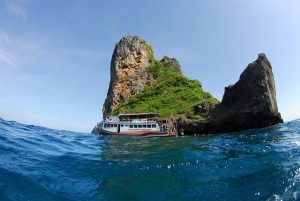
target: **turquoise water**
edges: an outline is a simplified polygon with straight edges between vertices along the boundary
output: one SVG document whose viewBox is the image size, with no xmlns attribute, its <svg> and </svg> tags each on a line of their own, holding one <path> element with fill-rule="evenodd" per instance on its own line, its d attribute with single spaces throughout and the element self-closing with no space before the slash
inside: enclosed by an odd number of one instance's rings
<svg viewBox="0 0 300 201">
<path fill-rule="evenodd" d="M 254 130 L 233 134 L 224 134 L 200 137 L 152 138 L 112 136 L 101 136 L 88 134 L 54 130 L 30 125 L 25 125 L 0 119 L 0 200 L 23 201 L 66 200 L 114 200 L 118 201 L 151 200 L 300 200 L 300 120 L 264 129 Z"/>
</svg>

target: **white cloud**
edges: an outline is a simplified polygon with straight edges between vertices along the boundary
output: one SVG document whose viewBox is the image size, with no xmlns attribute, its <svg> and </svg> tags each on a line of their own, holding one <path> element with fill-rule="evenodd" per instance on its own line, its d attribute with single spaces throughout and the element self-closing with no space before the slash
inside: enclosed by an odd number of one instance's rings
<svg viewBox="0 0 300 201">
<path fill-rule="evenodd" d="M 25 9 L 19 5 L 15 3 L 9 3 L 7 6 L 7 11 L 12 14 L 18 16 L 22 17 L 24 20 L 26 17 L 27 13 Z"/>
<path fill-rule="evenodd" d="M 3 42 L 5 44 L 9 44 L 10 43 L 10 39 L 8 35 L 5 33 L 1 31 L 0 32 L 0 46 Z"/>
<path fill-rule="evenodd" d="M 15 67 L 15 63 L 13 62 L 12 55 L 7 51 L 9 46 L 10 46 L 11 42 L 9 35 L 2 31 L 0 31 L 0 63 L 11 66 L 11 67 Z"/>
<path fill-rule="evenodd" d="M 14 62 L 13 61 L 12 56 L 10 55 L 6 52 L 0 49 L 0 63 L 3 63 L 8 65 L 12 67 L 15 67 L 16 66 Z"/>
</svg>

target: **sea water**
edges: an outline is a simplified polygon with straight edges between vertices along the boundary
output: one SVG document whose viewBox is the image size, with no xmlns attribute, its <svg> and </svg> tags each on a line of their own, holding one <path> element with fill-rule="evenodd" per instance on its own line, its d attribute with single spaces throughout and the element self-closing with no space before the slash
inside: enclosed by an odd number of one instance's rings
<svg viewBox="0 0 300 201">
<path fill-rule="evenodd" d="M 193 137 L 152 138 L 115 136 L 105 136 L 56 130 L 30 125 L 26 125 L 0 119 L 0 201 L 17 201 L 96 200 L 137 201 L 148 200 L 281 200 L 300 200 L 300 120 L 297 120 L 263 129 L 251 130 L 243 132 Z"/>
</svg>

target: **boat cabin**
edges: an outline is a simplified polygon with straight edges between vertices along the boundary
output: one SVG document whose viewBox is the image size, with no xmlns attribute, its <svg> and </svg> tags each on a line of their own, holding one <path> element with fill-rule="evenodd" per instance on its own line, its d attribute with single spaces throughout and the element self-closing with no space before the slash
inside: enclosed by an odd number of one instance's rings
<svg viewBox="0 0 300 201">
<path fill-rule="evenodd" d="M 121 114 L 118 116 L 110 116 L 106 117 L 104 121 L 102 121 L 99 125 L 103 133 L 112 134 L 136 135 L 158 134 L 162 133 L 166 134 L 166 129 L 161 127 L 157 116 L 155 113 L 141 113 L 137 114 Z"/>
<path fill-rule="evenodd" d="M 120 121 L 129 122 L 133 121 L 133 122 L 137 121 L 146 122 L 153 121 L 157 120 L 157 115 L 154 113 L 139 113 L 137 114 L 120 114 L 119 117 Z"/>
</svg>

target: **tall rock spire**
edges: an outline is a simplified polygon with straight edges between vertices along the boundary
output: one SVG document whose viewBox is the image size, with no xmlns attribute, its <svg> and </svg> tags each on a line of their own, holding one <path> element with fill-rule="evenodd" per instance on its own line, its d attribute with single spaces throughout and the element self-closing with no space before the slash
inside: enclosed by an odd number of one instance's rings
<svg viewBox="0 0 300 201">
<path fill-rule="evenodd" d="M 131 96 L 135 95 L 143 89 L 145 85 L 151 85 L 153 80 L 152 75 L 146 72 L 146 68 L 153 59 L 153 52 L 151 48 L 144 40 L 137 36 L 125 36 L 116 44 L 111 61 L 111 67 L 110 72 L 111 76 L 110 83 L 107 95 L 102 111 L 104 116 L 109 115 L 118 105 L 124 101 L 128 100 Z"/>
<path fill-rule="evenodd" d="M 225 87 L 225 92 L 221 103 L 217 105 L 215 109 L 209 114 L 209 118 L 203 121 L 193 122 L 185 122 L 181 120 L 178 123 L 179 132 L 187 135 L 211 133 L 229 132 L 233 132 L 256 128 L 260 128 L 277 124 L 283 122 L 283 121 L 277 107 L 275 84 L 271 65 L 264 53 L 258 55 L 258 59 L 248 65 L 246 69 L 242 73 L 239 80 L 233 85 Z"/>
<path fill-rule="evenodd" d="M 252 128 L 258 128 L 276 124 L 278 123 L 282 123 L 283 121 L 277 107 L 275 83 L 271 65 L 265 54 L 261 53 L 256 61 L 250 63 L 240 76 L 239 82 L 225 88 L 225 92 L 221 103 L 212 114 L 212 119 L 217 123 L 216 127 L 220 126 L 221 131 L 237 131 Z"/>
</svg>

